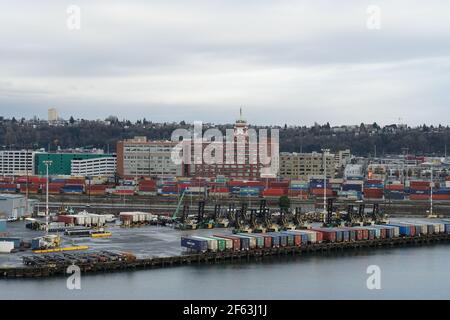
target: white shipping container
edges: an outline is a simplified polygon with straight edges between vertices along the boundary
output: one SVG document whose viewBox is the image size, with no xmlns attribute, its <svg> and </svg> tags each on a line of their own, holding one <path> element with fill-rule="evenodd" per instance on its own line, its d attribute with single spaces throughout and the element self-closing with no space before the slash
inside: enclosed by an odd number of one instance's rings
<svg viewBox="0 0 450 320">
<path fill-rule="evenodd" d="M 99 219 L 100 220 L 98 215 L 89 215 L 89 216 L 91 220 L 91 224 L 96 225 L 100 224 L 99 223 Z"/>
<path fill-rule="evenodd" d="M 380 229 L 367 226 L 363 227 L 368 230 L 374 230 L 375 232 L 375 238 L 380 238 L 381 236 L 381 231 Z"/>
<path fill-rule="evenodd" d="M 85 216 L 83 215 L 76 215 L 78 216 L 73 216 L 75 217 L 75 221 L 77 225 L 85 225 Z"/>
<path fill-rule="evenodd" d="M 1 241 L 0 244 L 0 253 L 10 253 L 14 248 L 14 242 L 5 241 Z"/>
<path fill-rule="evenodd" d="M 218 244 L 217 240 L 209 238 L 197 236 L 193 236 L 191 237 L 203 240 L 206 240 L 208 245 L 208 250 L 211 251 L 216 252 L 218 249 Z"/>
</svg>

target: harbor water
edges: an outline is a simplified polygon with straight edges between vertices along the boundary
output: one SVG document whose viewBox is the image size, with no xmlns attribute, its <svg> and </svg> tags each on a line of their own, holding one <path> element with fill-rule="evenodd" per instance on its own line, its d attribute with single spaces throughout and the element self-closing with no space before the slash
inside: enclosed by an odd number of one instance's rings
<svg viewBox="0 0 450 320">
<path fill-rule="evenodd" d="M 390 249 L 376 249 L 335 253 L 326 255 L 307 255 L 296 257 L 277 257 L 258 262 L 182 266 L 162 269 L 128 271 L 113 273 L 81 275 L 81 289 L 68 290 L 67 285 L 67 278 L 62 277 L 39 279 L 0 279 L 0 299 L 239 299 L 411 299 L 450 299 L 450 273 L 448 272 L 450 263 L 450 244 L 437 244 L 428 246 L 414 247 L 398 247 Z M 369 278 L 375 276 L 367 271 L 369 266 L 379 266 L 380 275 L 379 279 L 380 289 L 369 289 L 367 283 Z"/>
</svg>

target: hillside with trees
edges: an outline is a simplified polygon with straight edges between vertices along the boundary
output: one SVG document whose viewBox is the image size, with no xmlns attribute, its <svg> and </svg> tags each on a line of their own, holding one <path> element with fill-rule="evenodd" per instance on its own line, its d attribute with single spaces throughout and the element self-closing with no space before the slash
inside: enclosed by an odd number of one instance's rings
<svg viewBox="0 0 450 320">
<path fill-rule="evenodd" d="M 305 152 L 318 151 L 322 148 L 328 148 L 333 151 L 350 148 L 353 154 L 361 156 L 391 154 L 396 154 L 407 152 L 419 155 L 444 155 L 450 132 L 450 128 L 446 126 L 440 126 L 436 127 L 424 125 L 415 128 L 393 125 L 381 127 L 376 124 L 363 124 L 356 126 L 349 126 L 331 127 L 328 123 L 324 125 L 315 125 L 311 127 L 300 126 L 254 127 L 257 128 L 276 128 L 280 130 L 280 151 L 291 152 Z M 146 136 L 151 140 L 169 139 L 174 129 L 181 128 L 191 129 L 193 125 L 184 122 L 176 123 L 154 123 L 144 119 L 133 122 L 126 120 L 120 120 L 112 116 L 104 120 L 76 120 L 72 117 L 67 121 L 62 121 L 56 124 L 50 124 L 46 121 L 35 119 L 31 120 L 23 119 L 5 119 L 0 116 L 0 145 L 2 149 L 36 149 L 41 148 L 55 150 L 59 147 L 63 149 L 83 147 L 88 148 L 100 148 L 114 152 L 117 140 L 141 136 Z M 232 128 L 233 124 L 213 126 L 221 130 Z M 212 128 L 213 124 L 205 124 L 203 129 Z"/>
</svg>

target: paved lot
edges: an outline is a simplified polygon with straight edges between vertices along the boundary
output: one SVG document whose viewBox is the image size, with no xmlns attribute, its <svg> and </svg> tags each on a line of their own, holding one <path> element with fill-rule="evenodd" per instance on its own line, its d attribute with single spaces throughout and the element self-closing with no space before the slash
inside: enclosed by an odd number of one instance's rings
<svg viewBox="0 0 450 320">
<path fill-rule="evenodd" d="M 147 226 L 136 228 L 122 228 L 113 224 L 106 227 L 108 231 L 112 232 L 112 237 L 106 238 L 79 238 L 69 237 L 62 235 L 62 246 L 79 245 L 88 245 L 90 251 L 95 250 L 109 250 L 134 253 L 138 258 L 149 257 L 159 257 L 179 255 L 182 254 L 183 250 L 180 245 L 180 237 L 183 235 L 193 233 L 200 235 L 205 235 L 220 232 L 232 232 L 229 230 L 219 229 L 209 230 L 181 231 L 166 227 Z M 19 237 L 26 241 L 30 241 L 32 238 L 44 235 L 44 232 L 34 231 L 25 228 L 25 222 L 19 220 L 18 222 L 8 223 L 8 232 L 10 237 Z M 30 249 L 26 251 L 9 254 L 0 254 L 0 266 L 7 266 L 22 265 L 22 256 L 33 254 Z"/>
</svg>

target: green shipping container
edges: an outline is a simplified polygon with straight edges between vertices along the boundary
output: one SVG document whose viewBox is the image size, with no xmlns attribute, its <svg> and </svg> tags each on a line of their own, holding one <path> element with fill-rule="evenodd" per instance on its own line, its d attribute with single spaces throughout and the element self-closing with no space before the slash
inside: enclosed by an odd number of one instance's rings
<svg viewBox="0 0 450 320">
<path fill-rule="evenodd" d="M 208 238 L 216 240 L 218 245 L 218 251 L 225 251 L 226 249 L 226 240 L 224 239 L 219 238 L 211 236 L 212 237 L 208 237 Z"/>
</svg>

